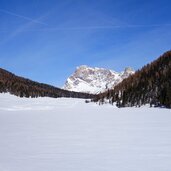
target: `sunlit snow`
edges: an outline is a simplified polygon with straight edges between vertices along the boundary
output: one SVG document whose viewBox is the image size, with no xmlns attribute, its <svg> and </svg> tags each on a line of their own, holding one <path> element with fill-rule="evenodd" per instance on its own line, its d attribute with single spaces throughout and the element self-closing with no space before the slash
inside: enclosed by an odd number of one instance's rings
<svg viewBox="0 0 171 171">
<path fill-rule="evenodd" d="M 100 106 L 94 103 L 85 104 L 83 99 L 57 98 L 59 99 L 45 98 L 29 99 L 12 96 L 8 94 L 0 94 L 0 171 L 170 171 L 171 167 L 171 110 L 166 109 L 142 107 L 144 108 L 127 108 L 119 109 L 110 105 L 106 105 Z"/>
</svg>

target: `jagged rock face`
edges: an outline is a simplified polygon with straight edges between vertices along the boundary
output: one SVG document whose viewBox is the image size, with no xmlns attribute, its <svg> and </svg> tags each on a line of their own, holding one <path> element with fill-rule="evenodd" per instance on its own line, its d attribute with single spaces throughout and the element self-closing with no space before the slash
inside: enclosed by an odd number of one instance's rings
<svg viewBox="0 0 171 171">
<path fill-rule="evenodd" d="M 63 88 L 67 90 L 79 92 L 83 92 L 96 94 L 97 93 L 102 92 L 110 88 L 111 88 L 121 82 L 123 79 L 128 77 L 129 75 L 134 73 L 134 71 L 130 68 L 126 68 L 124 72 L 119 73 L 114 71 L 102 68 L 94 68 L 83 65 L 84 66 L 77 67 L 75 72 L 68 78 Z"/>
<path fill-rule="evenodd" d="M 135 73 L 135 72 L 132 68 L 128 67 L 126 67 L 124 71 L 124 72 L 121 73 L 121 78 L 124 79 L 131 75 Z"/>
</svg>

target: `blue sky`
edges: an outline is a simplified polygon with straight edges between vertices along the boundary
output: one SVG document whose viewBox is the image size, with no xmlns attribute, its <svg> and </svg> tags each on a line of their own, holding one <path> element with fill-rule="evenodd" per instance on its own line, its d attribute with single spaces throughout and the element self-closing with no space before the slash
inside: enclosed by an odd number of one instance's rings
<svg viewBox="0 0 171 171">
<path fill-rule="evenodd" d="M 171 49 L 171 14 L 170 12 L 171 0 L 28 0 L 0 0 L 0 67 L 1 67 L 24 77 L 58 86 L 62 86 L 67 77 L 74 72 L 75 68 L 80 65 L 86 65 L 107 68 L 117 71 L 122 71 L 126 66 L 130 66 L 135 69 L 140 68 L 147 63 L 155 59 L 164 52 Z"/>
</svg>

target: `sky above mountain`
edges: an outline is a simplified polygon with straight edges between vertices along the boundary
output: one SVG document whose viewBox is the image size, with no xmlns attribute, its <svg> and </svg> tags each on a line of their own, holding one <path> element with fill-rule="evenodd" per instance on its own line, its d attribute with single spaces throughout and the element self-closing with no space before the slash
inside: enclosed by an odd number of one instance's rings
<svg viewBox="0 0 171 171">
<path fill-rule="evenodd" d="M 130 66 L 136 69 L 140 68 L 147 63 L 152 61 L 164 52 L 170 50 L 171 40 L 171 14 L 170 12 L 171 0 L 94 0 L 31 0 L 27 1 L 21 0 L 0 0 L 0 67 L 11 71 L 19 75 L 35 80 L 51 84 L 58 86 L 62 86 L 67 77 L 75 70 L 76 66 L 85 65 L 107 68 L 119 71 L 123 70 L 125 66 Z"/>
</svg>

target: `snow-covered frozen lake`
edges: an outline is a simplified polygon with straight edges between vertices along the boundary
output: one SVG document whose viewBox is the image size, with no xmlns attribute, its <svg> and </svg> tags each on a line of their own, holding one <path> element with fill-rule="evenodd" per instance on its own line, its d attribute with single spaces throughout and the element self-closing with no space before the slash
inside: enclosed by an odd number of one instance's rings
<svg viewBox="0 0 171 171">
<path fill-rule="evenodd" d="M 171 110 L 165 109 L 142 107 L 144 108 L 127 108 L 119 109 L 113 106 L 107 105 L 99 106 L 93 103 L 85 104 L 83 99 L 68 99 L 64 98 L 54 99 L 49 98 L 27 99 L 22 99 L 6 94 L 0 94 L 0 171 L 171 171 Z"/>
</svg>

